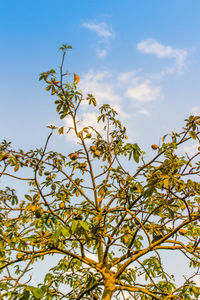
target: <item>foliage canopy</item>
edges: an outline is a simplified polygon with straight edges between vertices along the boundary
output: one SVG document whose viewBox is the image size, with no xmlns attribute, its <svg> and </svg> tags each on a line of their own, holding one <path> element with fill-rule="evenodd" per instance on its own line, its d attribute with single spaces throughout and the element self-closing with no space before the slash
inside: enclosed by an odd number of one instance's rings
<svg viewBox="0 0 200 300">
<path fill-rule="evenodd" d="M 197 299 L 200 291 L 193 281 L 193 276 L 198 274 L 200 251 L 200 230 L 198 221 L 200 217 L 200 185 L 199 181 L 200 167 L 199 155 L 200 147 L 194 155 L 183 154 L 180 150 L 183 144 L 189 143 L 194 140 L 199 144 L 199 135 L 200 117 L 190 116 L 185 122 L 182 132 L 164 136 L 160 145 L 152 145 L 152 153 L 156 153 L 148 162 L 140 147 L 127 141 L 126 129 L 117 118 L 117 113 L 107 104 L 100 107 L 99 123 L 103 124 L 103 130 L 89 126 L 80 128 L 79 113 L 84 104 L 96 107 L 96 101 L 92 94 L 85 96 L 78 89 L 79 77 L 75 73 L 71 83 L 69 79 L 72 74 L 63 71 L 65 55 L 72 47 L 65 44 L 60 47 L 62 53 L 62 62 L 58 72 L 53 69 L 40 75 L 40 80 L 45 81 L 47 91 L 56 97 L 55 105 L 60 119 L 69 118 L 73 124 L 70 128 L 49 126 L 51 131 L 43 148 L 27 151 L 13 149 L 10 143 L 4 140 L 0 147 L 0 175 L 2 183 L 8 176 L 18 181 L 24 181 L 29 187 L 29 192 L 20 198 L 12 187 L 0 188 L 0 268 L 1 272 L 0 291 L 3 299 L 134 299 Z M 168 252 L 186 257 L 194 275 L 185 279 L 184 283 L 178 286 L 173 275 L 168 274 L 163 261 L 163 254 Z M 32 266 L 37 261 L 43 260 L 45 256 L 59 256 L 60 260 L 46 275 L 43 282 L 35 286 L 30 282 L 29 274 Z M 76 149 L 73 153 L 67 154 L 48 150 L 48 143 L 54 131 L 61 135 L 72 134 L 77 143 Z M 24 169 L 28 170 L 29 178 L 24 177 Z"/>
</svg>

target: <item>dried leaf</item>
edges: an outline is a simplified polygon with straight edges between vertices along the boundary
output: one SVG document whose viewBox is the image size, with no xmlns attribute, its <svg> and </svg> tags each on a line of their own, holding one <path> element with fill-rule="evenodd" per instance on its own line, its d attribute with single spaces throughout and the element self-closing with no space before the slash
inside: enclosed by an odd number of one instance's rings
<svg viewBox="0 0 200 300">
<path fill-rule="evenodd" d="M 78 84 L 80 80 L 79 76 L 78 75 L 74 73 L 74 83 Z"/>
</svg>

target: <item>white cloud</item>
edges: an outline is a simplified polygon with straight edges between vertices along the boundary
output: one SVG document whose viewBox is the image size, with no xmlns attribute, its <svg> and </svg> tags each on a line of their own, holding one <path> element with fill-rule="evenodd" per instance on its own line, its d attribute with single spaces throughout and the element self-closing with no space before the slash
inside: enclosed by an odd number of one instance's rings
<svg viewBox="0 0 200 300">
<path fill-rule="evenodd" d="M 162 98 L 161 88 L 151 80 L 145 80 L 143 76 L 138 76 L 139 70 L 133 70 L 128 72 L 124 72 L 116 74 L 106 70 L 100 71 L 89 70 L 88 72 L 80 76 L 79 88 L 85 96 L 89 93 L 94 95 L 98 105 L 100 106 L 107 103 L 111 105 L 112 108 L 116 110 L 119 115 L 119 118 L 125 126 L 129 128 L 131 118 L 138 113 L 145 116 L 150 116 L 150 104 L 160 98 Z M 82 110 L 78 117 L 80 121 L 78 124 L 78 129 L 91 125 L 99 131 L 103 132 L 101 124 L 96 122 L 98 115 L 97 113 L 91 112 L 86 101 L 82 104 Z M 71 122 L 68 117 L 65 122 L 67 127 L 73 127 Z M 74 133 L 68 135 L 69 140 L 75 139 Z M 131 130 L 130 138 L 135 135 L 135 130 Z"/>
<path fill-rule="evenodd" d="M 125 95 L 130 98 L 131 98 L 137 102 L 138 104 L 141 103 L 151 102 L 162 96 L 161 90 L 160 87 L 152 85 L 151 81 L 147 80 L 144 81 L 139 83 L 136 86 L 128 88 L 126 91 Z"/>
<path fill-rule="evenodd" d="M 181 148 L 180 148 L 178 152 L 183 153 L 183 154 L 187 153 L 190 157 L 194 155 L 198 152 L 200 151 L 198 149 L 199 145 L 200 144 L 196 143 L 191 145 L 186 145 Z"/>
<path fill-rule="evenodd" d="M 154 101 L 163 97 L 160 86 L 154 84 L 151 80 L 145 80 L 141 77 L 136 76 L 139 71 L 134 71 L 118 74 L 116 75 L 112 73 L 107 71 L 95 72 L 94 70 L 90 70 L 90 71 L 82 76 L 80 83 L 80 89 L 85 93 L 91 93 L 96 97 L 97 103 L 101 105 L 105 103 L 109 103 L 120 115 L 120 118 L 127 120 L 133 113 L 133 107 L 135 109 L 140 108 L 139 113 L 145 115 L 149 115 L 147 103 Z M 128 108 L 130 105 L 131 111 Z"/>
<path fill-rule="evenodd" d="M 108 39 L 106 38 L 111 38 L 113 36 L 113 32 L 112 28 L 108 26 L 105 22 L 102 22 L 98 24 L 92 23 L 83 23 L 82 26 L 90 30 L 95 32 L 99 37 L 102 37 Z"/>
<path fill-rule="evenodd" d="M 140 71 L 138 70 L 139 71 L 134 71 L 124 72 L 118 75 L 117 79 L 120 81 L 127 81 L 127 82 L 131 80 L 135 79 L 136 74 Z"/>
<path fill-rule="evenodd" d="M 117 91 L 117 87 L 112 82 L 112 73 L 107 71 L 95 72 L 94 70 L 90 70 L 89 72 L 84 75 L 80 82 L 80 89 L 81 89 L 86 93 L 91 93 L 94 95 L 98 102 L 98 104 L 111 103 L 116 103 L 114 104 L 120 103 L 121 99 L 118 94 Z"/>
<path fill-rule="evenodd" d="M 200 116 L 200 106 L 195 106 L 191 108 L 191 112 L 193 116 L 194 115 Z"/>
<path fill-rule="evenodd" d="M 102 134 L 103 134 L 103 127 L 104 127 L 102 123 L 98 123 L 97 120 L 98 114 L 93 112 L 84 112 L 80 115 L 79 120 L 77 123 L 77 127 L 78 131 L 80 131 L 85 127 L 91 126 L 95 129 Z M 73 130 L 70 130 L 69 134 L 65 137 L 68 137 L 66 138 L 74 142 L 75 141 L 77 141 L 77 139 Z M 65 126 L 68 128 L 73 128 L 73 122 L 71 118 L 66 118 L 65 121 Z M 88 130 L 91 132 L 92 132 L 92 130 Z"/>
<path fill-rule="evenodd" d="M 188 52 L 184 49 L 182 49 L 174 48 L 168 45 L 164 45 L 160 43 L 153 39 L 147 39 L 142 41 L 137 44 L 137 47 L 141 52 L 149 54 L 155 54 L 157 57 L 162 58 L 170 58 L 175 59 L 177 67 L 177 72 L 180 73 L 181 73 L 185 63 L 185 61 L 188 55 Z M 173 69 L 173 72 L 175 72 L 175 69 Z M 171 67 L 169 70 L 172 71 Z"/>
<path fill-rule="evenodd" d="M 140 109 L 138 112 L 141 114 L 148 116 L 150 115 L 150 112 L 148 110 L 144 109 Z"/>
<path fill-rule="evenodd" d="M 130 118 L 131 116 L 131 114 L 123 110 L 121 106 L 119 105 L 121 104 L 112 104 L 112 108 L 119 114 L 120 114 L 120 119 L 122 120 L 126 120 Z"/>
<path fill-rule="evenodd" d="M 100 22 L 102 23 L 83 23 L 82 26 L 83 27 L 87 29 L 96 33 L 99 38 L 99 40 L 98 44 L 96 48 L 96 52 L 98 57 L 101 58 L 105 57 L 107 54 L 110 46 L 110 42 L 111 40 L 114 36 L 114 32 L 111 26 L 110 26 L 104 22 Z"/>
<path fill-rule="evenodd" d="M 100 57 L 105 57 L 107 54 L 107 50 L 105 49 L 97 49 L 97 55 Z"/>
</svg>

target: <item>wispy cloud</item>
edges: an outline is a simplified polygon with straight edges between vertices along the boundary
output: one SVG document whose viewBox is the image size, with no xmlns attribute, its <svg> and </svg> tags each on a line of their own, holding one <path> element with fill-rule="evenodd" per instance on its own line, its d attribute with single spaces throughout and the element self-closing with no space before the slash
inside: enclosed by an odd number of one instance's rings
<svg viewBox="0 0 200 300">
<path fill-rule="evenodd" d="M 196 115 L 200 116 L 200 106 L 193 106 L 191 109 L 191 111 L 192 115 Z"/>
<path fill-rule="evenodd" d="M 188 157 L 191 157 L 195 155 L 199 150 L 198 151 L 199 144 L 197 143 L 192 143 L 194 144 L 186 145 L 180 148 L 177 152 L 184 155 L 186 154 L 190 156 Z"/>
<path fill-rule="evenodd" d="M 99 38 L 98 45 L 96 49 L 97 55 L 97 56 L 101 58 L 106 56 L 109 48 L 110 46 L 110 41 L 114 36 L 114 32 L 111 26 L 104 22 L 100 22 L 102 23 L 83 23 L 81 26 L 87 29 L 96 33 Z"/>
<path fill-rule="evenodd" d="M 149 54 L 153 54 L 160 58 L 170 58 L 175 60 L 176 64 L 176 70 L 174 67 L 173 71 L 174 73 L 176 72 L 181 73 L 185 64 L 185 61 L 188 55 L 188 53 L 185 49 L 173 48 L 174 47 L 168 45 L 164 45 L 153 39 L 147 39 L 142 41 L 137 44 L 137 47 L 141 52 Z M 172 70 L 173 69 L 169 68 L 168 70 L 171 74 Z"/>
<path fill-rule="evenodd" d="M 101 57 L 105 57 L 107 54 L 107 49 L 101 49 L 97 48 L 96 52 L 97 50 L 97 56 L 101 58 Z"/>
<path fill-rule="evenodd" d="M 80 88 L 86 93 L 90 93 L 94 94 L 97 99 L 99 104 L 108 103 L 120 103 L 121 99 L 117 92 L 116 87 L 116 85 L 112 83 L 113 76 L 111 72 L 107 71 L 103 71 L 95 72 L 94 70 L 90 70 L 89 72 L 84 75 L 80 82 Z"/>
<path fill-rule="evenodd" d="M 105 22 L 102 22 L 98 24 L 92 23 L 83 23 L 82 26 L 90 30 L 95 32 L 100 37 L 107 38 L 111 38 L 113 36 L 113 32 L 112 28 L 108 26 Z"/>
<path fill-rule="evenodd" d="M 127 118 L 129 114 L 127 107 L 129 106 L 136 109 L 140 110 L 140 113 L 147 115 L 149 114 L 147 104 L 163 97 L 160 85 L 156 84 L 151 81 L 138 76 L 138 71 L 132 71 L 119 74 L 116 75 L 109 71 L 94 72 L 96 71 L 91 70 L 83 76 L 80 82 L 80 88 L 86 93 L 93 93 L 97 100 L 100 105 L 104 103 L 109 103 L 117 109 L 120 113 L 122 117 Z"/>
<path fill-rule="evenodd" d="M 93 94 L 99 106 L 106 103 L 110 104 L 118 113 L 125 126 L 130 129 L 130 125 L 132 125 L 131 119 L 139 114 L 147 117 L 151 115 L 152 103 L 163 97 L 161 88 L 158 84 L 150 80 L 146 80 L 142 74 L 141 70 L 134 70 L 117 74 L 108 70 L 98 71 L 91 69 L 86 74 L 80 74 L 79 88 L 85 96 L 89 93 Z M 86 101 L 79 115 L 78 130 L 82 128 L 90 125 L 97 129 L 103 134 L 103 127 L 96 120 L 98 115 L 89 109 Z M 135 138 L 137 135 L 137 131 L 132 126 L 129 135 L 130 138 Z M 72 122 L 68 119 L 65 119 L 65 124 L 68 128 L 73 126 Z M 72 141 L 74 140 L 74 135 L 72 132 L 66 137 Z"/>
<path fill-rule="evenodd" d="M 143 115 L 149 116 L 150 114 L 150 112 L 146 109 L 140 109 L 138 112 Z"/>
<path fill-rule="evenodd" d="M 133 99 L 136 103 L 140 104 L 148 102 L 151 102 L 157 99 L 162 97 L 161 88 L 158 86 L 153 86 L 152 82 L 149 80 L 145 80 L 145 81 L 137 83 L 135 86 L 131 87 L 126 90 L 125 95 L 129 98 Z"/>
<path fill-rule="evenodd" d="M 79 118 L 77 120 L 77 127 L 78 131 L 82 130 L 85 127 L 91 126 L 96 129 L 102 134 L 103 134 L 104 130 L 103 131 L 104 125 L 101 123 L 97 123 L 98 113 L 89 111 L 91 112 L 81 112 L 83 113 L 79 114 Z M 77 140 L 76 137 L 75 133 L 73 130 L 69 130 L 71 131 L 66 135 L 67 139 L 73 142 Z M 73 123 L 72 119 L 69 118 L 65 118 L 65 126 L 68 128 L 73 128 Z M 89 129 L 88 129 L 91 133 L 93 131 Z M 87 143 L 87 140 L 86 141 Z"/>
</svg>

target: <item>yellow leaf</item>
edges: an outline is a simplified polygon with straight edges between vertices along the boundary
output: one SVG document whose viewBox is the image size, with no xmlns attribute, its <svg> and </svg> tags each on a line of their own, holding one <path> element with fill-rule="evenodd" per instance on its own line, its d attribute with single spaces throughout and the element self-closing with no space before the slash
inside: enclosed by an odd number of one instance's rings
<svg viewBox="0 0 200 300">
<path fill-rule="evenodd" d="M 104 187 L 101 187 L 98 192 L 99 197 L 100 196 L 104 195 L 105 192 Z"/>
<path fill-rule="evenodd" d="M 24 254 L 22 252 L 18 252 L 20 253 L 17 253 L 16 257 L 19 261 L 20 260 L 23 258 Z"/>
<path fill-rule="evenodd" d="M 80 80 L 79 76 L 78 75 L 74 73 L 74 83 L 77 83 L 78 84 Z"/>
<path fill-rule="evenodd" d="M 51 94 L 54 95 L 56 92 L 56 90 L 54 86 L 52 86 Z"/>
<path fill-rule="evenodd" d="M 95 156 L 100 157 L 100 152 L 97 150 L 94 152 Z"/>
<path fill-rule="evenodd" d="M 51 88 L 51 85 L 50 85 L 46 87 L 46 89 L 48 92 Z"/>
<path fill-rule="evenodd" d="M 14 169 L 15 172 L 17 172 L 19 168 L 19 164 L 17 164 Z"/>
<path fill-rule="evenodd" d="M 30 205 L 30 209 L 31 211 L 35 211 L 37 208 L 37 206 L 33 204 L 34 205 Z"/>
<path fill-rule="evenodd" d="M 99 202 L 100 202 L 105 198 L 101 197 L 96 200 Z"/>
<path fill-rule="evenodd" d="M 170 184 L 169 179 L 170 178 L 166 178 L 166 180 L 165 178 L 163 182 L 165 187 L 168 188 L 169 188 L 169 182 Z"/>
<path fill-rule="evenodd" d="M 64 127 L 60 127 L 58 131 L 59 134 L 63 134 L 64 132 Z"/>
</svg>

